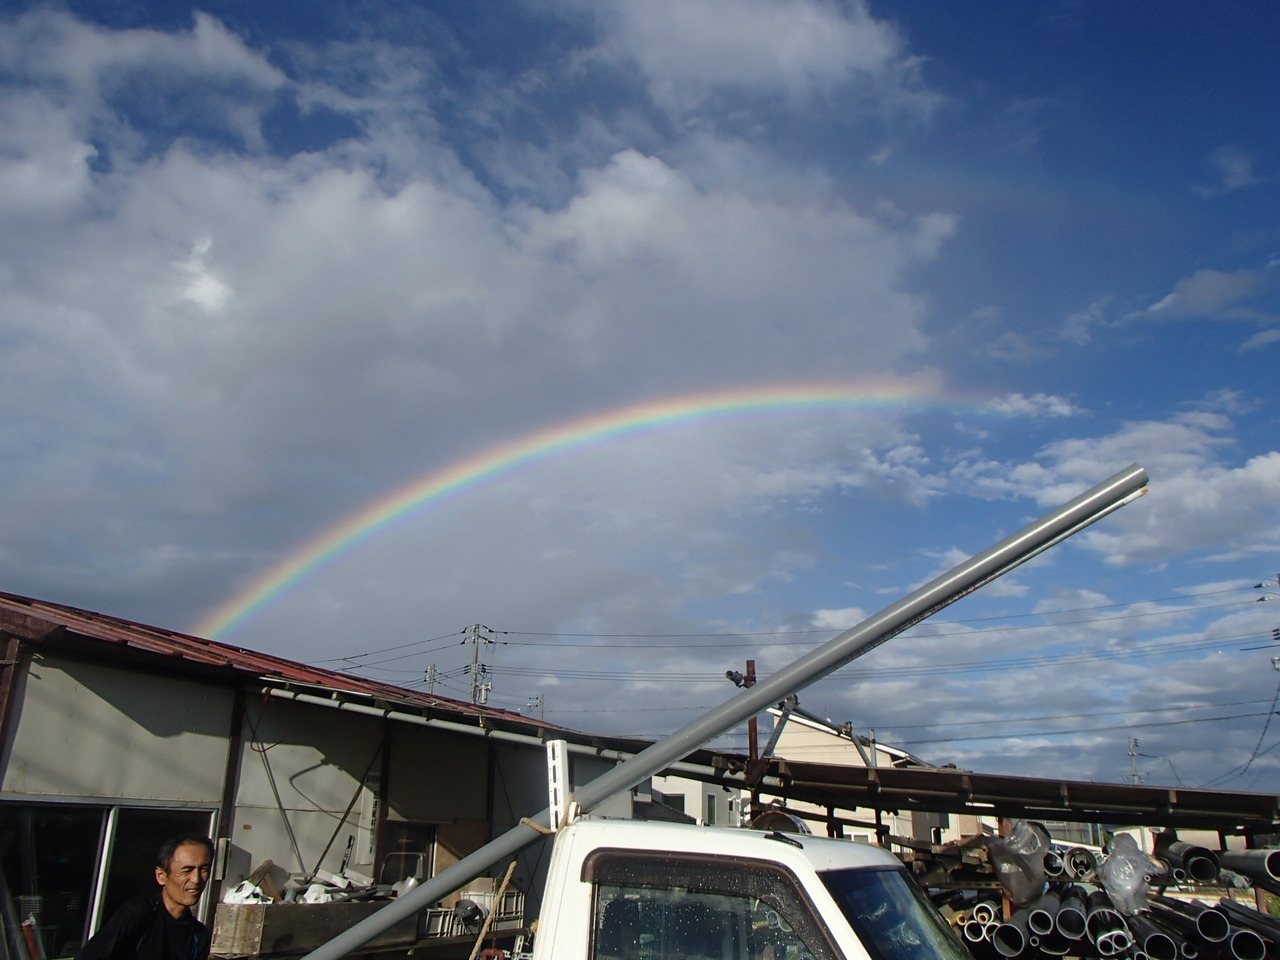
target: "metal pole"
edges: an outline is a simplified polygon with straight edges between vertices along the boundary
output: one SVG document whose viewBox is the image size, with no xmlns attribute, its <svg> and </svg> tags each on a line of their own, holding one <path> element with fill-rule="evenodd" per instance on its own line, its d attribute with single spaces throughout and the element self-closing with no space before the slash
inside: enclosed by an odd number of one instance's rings
<svg viewBox="0 0 1280 960">
<path fill-rule="evenodd" d="M 479 675 L 479 662 L 480 632 L 482 628 L 480 624 L 473 624 L 469 631 L 469 637 L 467 641 L 472 644 L 473 649 L 470 672 L 470 702 L 474 704 L 478 703 L 480 682 Z"/>
<path fill-rule="evenodd" d="M 774 703 L 814 683 L 957 600 L 1077 532 L 1145 492 L 1148 477 L 1144 469 L 1134 464 L 845 632 L 674 733 L 657 742 L 579 789 L 573 798 L 585 813 L 620 791 L 627 790 Z M 429 879 L 305 956 L 302 960 L 336 960 L 357 949 L 390 926 L 456 890 L 491 867 L 539 839 L 550 820 L 545 809 L 437 875 Z"/>
</svg>

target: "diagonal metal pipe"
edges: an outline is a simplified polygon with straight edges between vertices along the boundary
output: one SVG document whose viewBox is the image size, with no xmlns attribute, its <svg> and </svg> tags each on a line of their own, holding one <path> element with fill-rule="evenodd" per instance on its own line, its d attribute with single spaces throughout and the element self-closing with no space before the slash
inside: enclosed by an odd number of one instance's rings
<svg viewBox="0 0 1280 960">
<path fill-rule="evenodd" d="M 625 761 L 578 790 L 573 798 L 584 813 L 617 793 L 627 790 L 775 703 L 812 684 L 972 592 L 1083 529 L 1145 493 L 1148 477 L 1143 468 L 1135 463 L 832 639 L 764 680 Z M 389 927 L 461 887 L 470 880 L 540 839 L 550 824 L 550 811 L 546 809 L 515 827 L 309 953 L 302 960 L 337 960 L 358 948 Z"/>
</svg>

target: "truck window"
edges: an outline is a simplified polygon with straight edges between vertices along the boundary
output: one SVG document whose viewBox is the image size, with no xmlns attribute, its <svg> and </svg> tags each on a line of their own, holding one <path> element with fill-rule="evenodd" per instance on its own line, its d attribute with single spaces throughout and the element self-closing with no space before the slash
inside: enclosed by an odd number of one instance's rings
<svg viewBox="0 0 1280 960">
<path fill-rule="evenodd" d="M 838 956 L 806 895 L 790 872 L 768 861 L 645 851 L 597 851 L 583 869 L 594 890 L 591 958 L 595 960 L 833 960 Z"/>
<path fill-rule="evenodd" d="M 874 960 L 971 960 L 971 956 L 913 881 L 901 869 L 887 868 L 829 871 L 819 875 Z"/>
</svg>

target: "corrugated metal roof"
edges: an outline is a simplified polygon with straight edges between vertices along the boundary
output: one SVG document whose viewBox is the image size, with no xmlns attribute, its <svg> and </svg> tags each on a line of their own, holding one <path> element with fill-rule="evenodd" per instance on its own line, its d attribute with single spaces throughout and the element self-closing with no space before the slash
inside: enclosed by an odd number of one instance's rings
<svg viewBox="0 0 1280 960">
<path fill-rule="evenodd" d="M 1272 794 L 1049 779 L 983 774 L 947 767 L 866 767 L 774 759 L 770 764 L 765 792 L 842 809 L 858 808 L 995 815 L 1011 819 L 1056 820 L 1110 824 L 1198 827 L 1242 833 L 1271 826 L 1280 816 L 1280 796 Z"/>
<path fill-rule="evenodd" d="M 403 707 L 436 710 L 554 731 L 565 730 L 513 712 L 446 698 L 350 674 L 317 667 L 239 647 L 58 604 L 0 592 L 0 630 L 36 642 L 54 640 L 75 643 L 77 638 L 104 643 L 141 656 L 175 658 L 194 671 L 221 671 L 262 679 L 281 686 L 295 685 L 340 694 L 359 695 Z"/>
</svg>

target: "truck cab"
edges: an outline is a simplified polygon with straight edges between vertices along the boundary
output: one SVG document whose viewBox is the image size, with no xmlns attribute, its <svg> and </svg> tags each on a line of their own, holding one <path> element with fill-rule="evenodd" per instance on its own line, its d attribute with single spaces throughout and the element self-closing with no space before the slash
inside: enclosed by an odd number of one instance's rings
<svg viewBox="0 0 1280 960">
<path fill-rule="evenodd" d="M 535 960 L 876 960 L 970 960 L 970 956 L 894 856 L 874 846 L 807 835 L 632 821 L 582 819 L 560 829 L 555 841 L 533 953 Z"/>
</svg>

